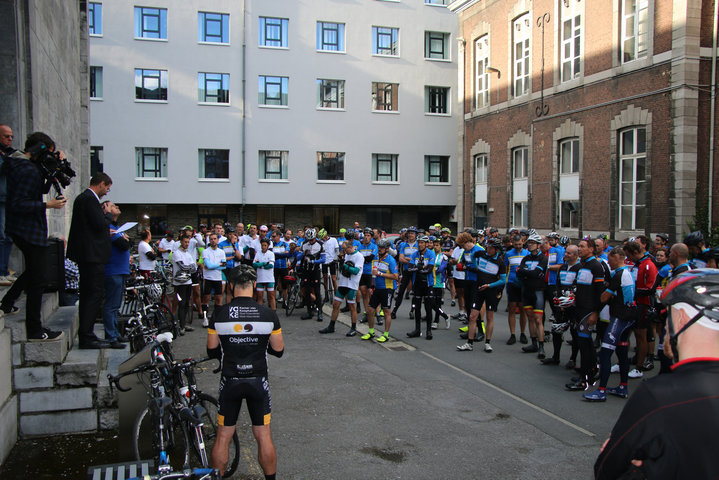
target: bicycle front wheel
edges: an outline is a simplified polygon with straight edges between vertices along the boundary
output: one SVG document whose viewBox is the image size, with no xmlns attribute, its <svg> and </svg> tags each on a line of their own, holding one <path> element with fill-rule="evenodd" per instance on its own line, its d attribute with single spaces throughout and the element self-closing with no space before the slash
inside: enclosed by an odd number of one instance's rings
<svg viewBox="0 0 719 480">
<path fill-rule="evenodd" d="M 137 417 L 133 431 L 134 452 L 136 460 L 154 459 L 156 465 L 160 465 L 160 459 L 161 445 L 163 445 L 169 461 L 174 468 L 181 468 L 184 462 L 185 452 L 184 446 L 185 440 L 181 427 L 177 422 L 173 422 L 169 414 L 164 421 L 162 430 L 160 426 L 160 419 L 151 413 L 147 405 Z"/>
<path fill-rule="evenodd" d="M 196 403 L 204 408 L 205 411 L 201 417 L 203 423 L 202 432 L 206 453 L 206 458 L 209 458 L 214 447 L 217 436 L 218 401 L 212 396 L 202 393 L 197 393 L 198 400 Z M 229 457 L 226 470 L 222 478 L 229 478 L 236 470 L 238 466 L 240 456 L 239 439 L 235 431 L 229 446 Z M 194 451 L 198 459 L 202 459 L 197 437 L 195 437 L 193 444 Z M 210 465 L 204 465 L 203 466 L 210 467 Z"/>
<path fill-rule="evenodd" d="M 299 296 L 299 287 L 296 282 L 289 290 L 287 295 L 287 299 L 285 301 L 285 306 L 286 316 L 290 316 L 294 310 Z"/>
</svg>

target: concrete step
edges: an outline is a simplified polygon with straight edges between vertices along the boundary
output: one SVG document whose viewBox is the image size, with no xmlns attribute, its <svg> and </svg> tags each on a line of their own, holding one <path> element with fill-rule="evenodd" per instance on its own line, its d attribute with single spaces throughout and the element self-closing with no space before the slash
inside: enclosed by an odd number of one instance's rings
<svg viewBox="0 0 719 480">
<path fill-rule="evenodd" d="M 35 342 L 25 342 L 23 338 L 17 342 L 13 334 L 13 364 L 25 366 L 53 364 L 61 364 L 74 344 L 77 333 L 79 322 L 77 307 L 59 307 L 44 323 L 44 327 L 54 330 L 64 331 L 65 335 L 57 341 Z M 7 324 L 13 323 L 15 333 L 24 329 L 24 319 L 18 320 L 12 317 L 6 319 Z"/>
<path fill-rule="evenodd" d="M 11 329 L 12 333 L 13 343 L 24 342 L 27 338 L 25 323 L 25 316 L 26 298 L 23 294 L 18 300 L 15 305 L 19 310 L 15 313 L 10 315 L 5 315 L 5 325 Z M 43 326 L 48 327 L 48 322 L 57 308 L 58 302 L 57 293 L 44 294 L 42 297 L 41 318 Z M 4 295 L 1 290 L 0 295 Z M 65 308 L 72 308 L 70 307 L 62 307 Z"/>
</svg>

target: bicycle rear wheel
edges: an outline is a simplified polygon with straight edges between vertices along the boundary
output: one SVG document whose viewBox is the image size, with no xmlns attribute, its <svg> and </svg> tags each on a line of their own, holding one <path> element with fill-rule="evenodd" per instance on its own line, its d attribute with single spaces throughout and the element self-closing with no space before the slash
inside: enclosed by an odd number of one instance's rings
<svg viewBox="0 0 719 480">
<path fill-rule="evenodd" d="M 207 454 L 207 458 L 209 458 L 215 443 L 217 435 L 218 400 L 211 396 L 203 393 L 197 393 L 198 400 L 196 403 L 200 405 L 205 409 L 205 413 L 201 417 L 203 424 L 202 430 L 205 447 Z M 239 438 L 235 431 L 229 446 L 229 457 L 226 470 L 222 478 L 229 478 L 237 469 L 240 457 Z M 198 459 L 202 458 L 196 437 L 193 443 L 193 449 L 195 454 Z M 202 465 L 208 467 L 210 465 Z"/>
<path fill-rule="evenodd" d="M 285 308 L 286 316 L 290 316 L 294 310 L 298 301 L 299 297 L 299 287 L 298 283 L 294 283 L 288 291 L 287 298 L 285 302 Z"/>
<path fill-rule="evenodd" d="M 163 332 L 168 331 L 172 332 L 175 337 L 179 336 L 179 328 L 174 315 L 169 307 L 163 303 L 154 303 L 148 313 L 148 318 L 151 326 L 157 328 L 159 332 Z"/>
</svg>

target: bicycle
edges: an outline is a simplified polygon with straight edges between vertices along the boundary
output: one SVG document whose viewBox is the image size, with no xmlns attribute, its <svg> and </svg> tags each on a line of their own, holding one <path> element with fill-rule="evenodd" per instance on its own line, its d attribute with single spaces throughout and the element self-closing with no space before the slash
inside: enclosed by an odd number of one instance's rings
<svg viewBox="0 0 719 480">
<path fill-rule="evenodd" d="M 159 301 L 163 295 L 162 285 L 142 277 L 135 277 L 128 280 L 125 289 L 125 293 L 120 313 L 135 319 L 148 326 L 156 328 L 160 331 L 172 331 L 175 336 L 179 335 L 179 327 L 169 306 Z"/>
<path fill-rule="evenodd" d="M 151 455 L 158 465 L 166 469 L 171 468 L 170 458 L 183 457 L 183 469 L 187 469 L 192 454 L 204 468 L 210 464 L 208 452 L 212 450 L 217 434 L 217 423 L 218 401 L 213 397 L 197 389 L 194 371 L 195 365 L 211 359 L 205 358 L 197 360 L 187 359 L 179 363 L 165 359 L 172 351 L 166 346 L 169 342 L 156 340 L 151 348 L 152 362 L 137 367 L 129 371 L 116 376 L 108 375 L 111 385 L 115 385 L 120 391 L 129 391 L 118 383 L 123 376 L 135 374 L 142 380 L 139 374 L 150 373 L 149 384 L 144 383 L 149 396 L 147 404 L 137 417 L 133 430 L 134 451 L 136 459 L 140 460 L 144 456 Z M 235 432 L 230 447 L 230 458 L 224 478 L 231 476 L 237 468 L 239 461 L 239 439 Z"/>
<path fill-rule="evenodd" d="M 196 468 L 194 469 L 189 469 L 181 471 L 174 471 L 162 473 L 155 475 L 128 478 L 128 480 L 173 480 L 177 479 L 196 480 L 219 480 L 221 477 L 218 470 L 206 468 Z"/>
<path fill-rule="evenodd" d="M 300 283 L 294 271 L 291 271 L 288 275 L 284 276 L 284 280 L 288 283 L 287 296 L 284 302 L 285 304 L 285 310 L 286 316 L 290 316 L 296 307 L 301 303 L 300 290 Z"/>
</svg>

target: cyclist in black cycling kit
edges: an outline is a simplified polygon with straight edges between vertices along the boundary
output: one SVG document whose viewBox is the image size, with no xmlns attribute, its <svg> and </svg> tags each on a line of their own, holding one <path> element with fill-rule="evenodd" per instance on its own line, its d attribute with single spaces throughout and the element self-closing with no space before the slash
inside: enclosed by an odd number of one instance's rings
<svg viewBox="0 0 719 480">
<path fill-rule="evenodd" d="M 212 466 L 224 474 L 229 454 L 229 444 L 233 436 L 242 401 L 246 400 L 252 424 L 252 431 L 258 445 L 258 459 L 266 478 L 272 480 L 276 478 L 276 454 L 270 431 L 271 400 L 267 376 L 268 372 L 266 353 L 281 357 L 284 351 L 284 343 L 278 318 L 275 312 L 252 299 L 256 276 L 254 269 L 247 265 L 240 265 L 226 272 L 227 281 L 233 285 L 234 299 L 227 305 L 217 306 L 208 327 L 207 350 L 208 356 L 219 359 L 221 363 L 221 374 L 219 399 L 217 439 L 212 452 Z"/>
<path fill-rule="evenodd" d="M 663 289 L 661 303 L 671 309 L 667 324 L 669 335 L 665 342 L 665 352 L 675 351 L 682 360 L 672 367 L 673 375 L 660 375 L 642 383 L 628 401 L 595 463 L 594 470 L 596 479 L 635 478 L 668 479 L 719 479 L 719 463 L 715 457 L 719 447 L 719 414 L 719 394 L 717 388 L 719 381 L 719 269 L 700 269 L 686 272 L 673 280 Z"/>
</svg>

